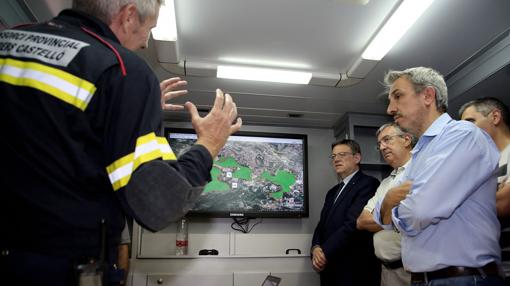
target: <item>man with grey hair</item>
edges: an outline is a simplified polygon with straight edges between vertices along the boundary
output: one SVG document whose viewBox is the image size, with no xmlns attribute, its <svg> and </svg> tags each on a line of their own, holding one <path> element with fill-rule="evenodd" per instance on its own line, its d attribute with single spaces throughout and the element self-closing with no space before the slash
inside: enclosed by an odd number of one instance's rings
<svg viewBox="0 0 510 286">
<path fill-rule="evenodd" d="M 498 190 L 496 193 L 496 204 L 498 216 L 501 224 L 501 230 L 500 245 L 502 249 L 503 268 L 506 275 L 507 284 L 510 284 L 510 251 L 510 221 L 509 217 L 510 213 L 510 168 L 507 167 L 510 160 L 510 136 L 509 111 L 507 106 L 497 98 L 489 97 L 485 97 L 470 101 L 461 106 L 459 111 L 459 115 L 462 120 L 470 121 L 487 132 L 494 141 L 500 152 L 499 168 L 498 175 Z"/>
<path fill-rule="evenodd" d="M 0 222 L 4 230 L 0 238 L 0 285 L 77 285 L 89 281 L 112 285 L 116 284 L 114 264 L 117 259 L 117 248 L 126 217 L 132 218 L 149 230 L 156 231 L 162 229 L 185 214 L 200 195 L 204 186 L 209 180 L 213 160 L 231 134 L 239 130 L 242 124 L 232 98 L 218 89 L 211 112 L 202 118 L 193 103 L 187 101 L 184 106 L 191 113 L 191 123 L 199 137 L 194 147 L 177 159 L 165 138 L 161 136 L 162 110 L 180 108 L 165 101 L 185 93 L 174 89 L 186 84 L 177 77 L 159 83 L 151 68 L 132 51 L 147 47 L 150 31 L 156 24 L 162 0 L 75 0 L 72 9 L 63 11 L 51 21 L 0 31 L 0 46 L 5 47 L 0 54 L 0 128 L 10 139 L 0 141 L 0 149 L 4 151 L 3 163 L 10 168 L 1 174 L 2 187 L 0 191 L 3 205 L 0 209 Z"/>
<path fill-rule="evenodd" d="M 430 68 L 418 67 L 400 71 L 389 71 L 385 78 L 385 82 L 389 90 L 389 104 L 387 111 L 394 119 L 397 124 L 419 138 L 412 152 L 412 162 L 405 172 L 400 185 L 389 190 L 382 202 L 376 205 L 373 218 L 385 229 L 395 228 L 401 233 L 402 259 L 405 268 L 411 272 L 411 285 L 503 285 L 503 280 L 499 275 L 500 268 L 499 225 L 496 214 L 495 198 L 496 188 L 496 172 L 499 156 L 498 150 L 489 136 L 474 125 L 464 121 L 455 121 L 447 113 L 447 90 L 445 81 L 440 73 Z"/>
<path fill-rule="evenodd" d="M 390 230 L 384 230 L 374 221 L 372 213 L 377 202 L 382 200 L 389 189 L 395 186 L 395 183 L 399 182 L 410 162 L 411 156 L 410 152 L 415 144 L 415 137 L 411 134 L 404 131 L 396 124 L 392 122 L 383 125 L 376 131 L 377 143 L 377 147 L 384 159 L 393 169 L 390 175 L 382 181 L 375 194 L 367 203 L 357 220 L 357 228 L 360 230 L 366 230 L 375 233 L 373 237 L 374 247 L 376 257 L 380 260 L 382 265 L 381 272 L 381 286 L 408 286 L 410 283 L 410 274 L 403 267 L 401 257 L 400 234 L 392 229 Z"/>
</svg>

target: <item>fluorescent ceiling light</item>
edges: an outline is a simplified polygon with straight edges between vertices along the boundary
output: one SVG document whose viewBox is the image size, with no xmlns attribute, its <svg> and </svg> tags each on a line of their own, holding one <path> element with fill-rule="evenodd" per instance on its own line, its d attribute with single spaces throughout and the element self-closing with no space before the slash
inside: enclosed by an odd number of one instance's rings
<svg viewBox="0 0 510 286">
<path fill-rule="evenodd" d="M 237 66 L 228 66 L 218 65 L 217 70 L 217 77 L 220 78 L 239 79 L 246 80 L 262 81 L 273 82 L 288 83 L 299 84 L 308 84 L 312 76 L 311 73 L 264 68 L 243 67 Z"/>
<path fill-rule="evenodd" d="M 164 41 L 177 41 L 176 17 L 175 19 L 174 0 L 166 0 L 164 5 L 161 5 L 158 19 L 156 27 L 152 29 L 152 34 L 154 39 Z"/>
<path fill-rule="evenodd" d="M 425 11 L 431 5 L 434 0 L 404 0 L 390 18 L 385 24 L 362 54 L 363 59 L 380 61 L 386 54 L 400 39 L 406 32 Z"/>
<path fill-rule="evenodd" d="M 290 62 L 278 61 L 270 59 L 263 60 L 259 59 L 255 59 L 235 57 L 220 57 L 219 60 L 224 63 L 236 65 L 236 64 L 243 65 L 263 66 L 270 67 L 275 67 L 287 69 L 310 69 L 311 67 L 310 65 L 303 63 Z"/>
</svg>

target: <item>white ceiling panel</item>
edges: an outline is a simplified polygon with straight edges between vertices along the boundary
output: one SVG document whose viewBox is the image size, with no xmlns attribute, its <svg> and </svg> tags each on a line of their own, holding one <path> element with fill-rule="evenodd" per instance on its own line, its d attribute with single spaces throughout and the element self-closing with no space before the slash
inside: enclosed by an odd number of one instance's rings
<svg viewBox="0 0 510 286">
<path fill-rule="evenodd" d="M 212 66 L 223 63 L 240 63 L 307 71 L 334 75 L 347 72 L 388 16 L 401 1 L 396 0 L 289 0 L 175 0 L 178 37 L 177 45 L 181 61 L 208 63 Z M 198 76 L 183 76 L 189 83 L 187 96 L 174 101 L 179 104 L 189 99 L 205 111 L 211 106 L 215 89 L 220 88 L 232 94 L 245 124 L 253 124 L 331 128 L 347 112 L 384 114 L 386 110 L 384 89 L 381 83 L 385 72 L 391 69 L 403 69 L 415 66 L 430 66 L 448 76 L 460 65 L 510 27 L 510 0 L 436 0 L 390 51 L 359 83 L 346 87 L 336 87 L 284 84 L 222 79 L 216 79 L 210 71 L 210 77 Z M 62 8 L 70 7 L 71 0 L 24 0 L 38 20 L 46 20 Z M 169 66 L 159 64 L 152 39 L 149 48 L 139 53 L 150 65 L 161 79 L 175 76 L 178 72 L 165 70 Z M 471 90 L 468 97 L 476 97 L 475 91 L 498 94 L 510 87 L 502 85 L 508 77 L 503 75 L 493 77 L 493 84 Z M 165 119 L 184 121 L 189 119 L 185 112 L 166 112 Z M 452 108 L 457 108 L 464 98 L 460 96 L 455 98 Z M 498 88 L 498 92 L 489 92 L 490 87 Z M 299 117 L 289 117 L 289 113 L 303 115 Z M 316 82 L 335 82 L 320 79 Z"/>
</svg>

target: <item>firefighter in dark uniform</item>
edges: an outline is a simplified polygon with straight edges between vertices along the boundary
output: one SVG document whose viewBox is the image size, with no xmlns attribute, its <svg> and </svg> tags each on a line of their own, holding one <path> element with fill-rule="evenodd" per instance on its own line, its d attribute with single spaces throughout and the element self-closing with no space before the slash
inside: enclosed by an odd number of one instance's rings
<svg viewBox="0 0 510 286">
<path fill-rule="evenodd" d="M 116 251 L 126 216 L 133 218 L 147 229 L 157 231 L 184 215 L 201 193 L 203 185 L 209 180 L 212 161 L 231 134 L 241 127 L 235 104 L 230 96 L 218 90 L 212 111 L 206 117 L 200 117 L 195 106 L 189 102 L 185 104 L 198 137 L 197 144 L 177 160 L 165 138 L 160 136 L 162 108 L 165 104 L 157 78 L 145 62 L 131 51 L 146 47 L 150 30 L 156 23 L 161 0 L 75 0 L 72 10 L 65 10 L 48 22 L 4 30 L 0 34 L 0 124 L 3 135 L 0 145 L 4 170 L 1 174 L 0 241 L 0 285 L 72 285 L 98 279 L 108 285 L 113 278 L 112 264 L 117 259 Z"/>
</svg>

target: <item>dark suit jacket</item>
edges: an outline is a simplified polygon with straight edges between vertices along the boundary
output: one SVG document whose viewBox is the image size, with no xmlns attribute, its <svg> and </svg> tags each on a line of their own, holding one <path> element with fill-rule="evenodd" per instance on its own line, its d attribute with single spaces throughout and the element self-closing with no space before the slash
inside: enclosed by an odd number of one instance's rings
<svg viewBox="0 0 510 286">
<path fill-rule="evenodd" d="M 356 221 L 367 201 L 374 195 L 379 183 L 376 178 L 365 175 L 360 169 L 344 188 L 337 201 L 333 204 L 339 185 L 332 187 L 327 193 L 319 222 L 314 232 L 312 246 L 319 245 L 324 251 L 327 261 L 326 267 L 321 273 L 321 285 L 358 285 L 362 286 L 379 285 L 380 271 L 380 265 L 376 259 L 373 248 L 372 233 L 365 231 L 356 230 Z"/>
</svg>

